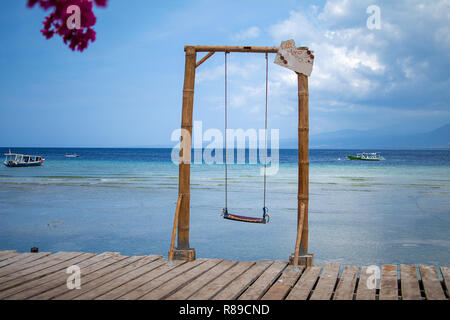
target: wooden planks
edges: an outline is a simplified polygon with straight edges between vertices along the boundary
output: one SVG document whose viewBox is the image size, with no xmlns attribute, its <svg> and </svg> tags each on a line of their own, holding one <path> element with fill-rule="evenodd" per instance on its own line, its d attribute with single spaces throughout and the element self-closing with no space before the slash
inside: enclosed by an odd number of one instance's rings
<svg viewBox="0 0 450 320">
<path fill-rule="evenodd" d="M 311 292 L 319 277 L 322 266 L 311 266 L 306 269 L 300 279 L 295 285 L 289 294 L 286 298 L 286 300 L 307 300 Z"/>
<path fill-rule="evenodd" d="M 412 265 L 408 265 L 400 264 L 400 268 L 401 290 L 402 300 L 420 300 L 422 299 L 420 291 L 419 283 L 417 275 L 416 266 Z"/>
<path fill-rule="evenodd" d="M 158 300 L 163 299 L 168 296 L 175 292 L 178 288 L 182 287 L 187 283 L 188 283 L 202 274 L 206 272 L 219 263 L 224 260 L 214 259 L 209 259 L 203 263 L 176 277 L 167 282 L 158 290 L 154 290 L 141 297 L 140 300 Z"/>
<path fill-rule="evenodd" d="M 196 259 L 196 260 L 185 263 L 178 266 L 170 270 L 164 274 L 150 281 L 142 283 L 141 285 L 130 292 L 121 296 L 120 296 L 119 300 L 135 300 L 140 298 L 161 286 L 165 283 L 178 276 L 186 272 L 200 264 L 204 263 L 207 259 Z"/>
<path fill-rule="evenodd" d="M 280 277 L 268 291 L 264 295 L 260 300 L 279 300 L 284 299 L 296 282 L 300 276 L 303 270 L 303 267 L 296 268 L 290 264 L 285 270 Z"/>
<path fill-rule="evenodd" d="M 14 250 L 5 250 L 0 252 L 0 261 L 6 260 L 7 259 L 11 257 L 13 257 L 19 254 L 20 253 L 18 253 Z"/>
<path fill-rule="evenodd" d="M 356 296 L 356 300 L 375 300 L 376 298 L 376 288 L 369 288 L 368 285 L 368 281 L 370 281 L 369 277 L 377 276 L 371 273 L 367 266 L 363 266 L 365 267 L 362 267 L 357 287 Z"/>
<path fill-rule="evenodd" d="M 315 289 L 311 296 L 310 300 L 329 300 L 333 293 L 334 288 L 336 284 L 340 268 L 340 263 L 326 263 L 322 273 Z"/>
<path fill-rule="evenodd" d="M 13 253 L 17 253 L 17 251 L 15 250 L 1 250 L 0 253 L 0 257 L 7 254 Z"/>
<path fill-rule="evenodd" d="M 48 261 L 61 256 L 65 253 L 63 252 L 59 252 L 55 254 L 43 253 L 35 253 L 20 260 L 13 264 L 4 267 L 0 269 L 0 282 L 2 277 L 14 273 L 18 271 L 38 265 L 42 264 Z"/>
<path fill-rule="evenodd" d="M 81 262 L 96 255 L 92 253 L 85 253 L 80 255 L 53 265 L 47 268 L 40 270 L 35 267 L 30 270 L 36 270 L 36 271 L 24 275 L 7 282 L 0 285 L 0 290 L 3 290 L 25 284 L 30 281 L 37 279 L 40 279 L 40 281 L 45 282 L 46 280 L 46 276 L 54 274 L 56 272 L 63 271 L 65 272 L 67 268 L 73 265 L 77 265 Z M 67 276 L 64 277 L 67 278 Z"/>
<path fill-rule="evenodd" d="M 17 261 L 22 259 L 28 255 L 28 253 L 21 254 L 17 253 L 13 253 L 12 255 L 7 255 L 3 260 L 1 256 L 0 257 L 0 268 L 10 264 L 13 262 Z"/>
<path fill-rule="evenodd" d="M 35 278 L 44 276 L 44 275 L 52 273 L 58 270 L 64 269 L 71 265 L 75 264 L 94 255 L 95 254 L 90 253 L 72 252 L 68 252 L 53 259 L 48 260 L 44 263 L 35 265 L 31 267 L 12 273 L 0 278 L 0 290 L 4 290 Z"/>
<path fill-rule="evenodd" d="M 141 260 L 143 263 L 143 265 L 139 267 L 126 267 L 121 270 L 121 274 L 117 273 L 118 277 L 114 278 L 114 281 L 109 281 L 84 294 L 77 297 L 76 300 L 81 300 L 94 299 L 103 300 L 108 299 L 107 294 L 111 291 L 125 284 L 129 281 L 133 280 L 144 274 L 153 270 L 159 267 L 165 263 L 167 263 L 166 260 L 160 259 L 156 259 L 148 258 L 147 261 L 150 262 L 145 264 L 145 260 Z"/>
<path fill-rule="evenodd" d="M 117 253 L 107 252 L 99 254 L 75 252 L 41 253 L 0 252 L 0 299 L 15 300 L 71 299 L 122 300 L 136 299 L 201 300 L 256 300 L 260 299 L 313 300 L 376 300 L 376 287 L 368 289 L 368 284 L 376 274 L 363 266 L 359 275 L 359 266 L 345 266 L 339 276 L 340 263 L 326 263 L 323 269 L 320 265 L 296 268 L 284 261 L 263 260 L 258 262 L 242 262 L 217 259 L 199 259 L 189 262 L 175 260 L 171 265 L 159 255 L 125 257 Z M 381 265 L 379 300 L 447 300 L 450 277 L 450 267 L 440 267 L 442 281 L 435 266 L 420 265 L 417 271 L 416 265 Z M 67 289 L 67 266 L 78 265 L 81 271 L 81 288 L 72 290 Z"/>
<path fill-rule="evenodd" d="M 51 254 L 50 252 L 43 252 L 39 253 L 29 253 L 17 254 L 7 259 L 1 261 L 0 264 L 0 268 L 4 268 L 6 266 L 10 266 L 13 264 L 16 266 L 20 264 L 24 264 L 41 258 L 47 256 Z"/>
<path fill-rule="evenodd" d="M 333 300 L 353 300 L 353 297 L 357 280 L 359 270 L 359 266 L 345 266 L 342 274 L 339 280 L 338 285 L 334 294 Z"/>
<path fill-rule="evenodd" d="M 397 265 L 382 265 L 381 274 L 380 290 L 379 299 L 382 300 L 398 300 L 398 292 L 397 269 Z"/>
<path fill-rule="evenodd" d="M 274 262 L 272 261 L 260 261 L 243 273 L 225 288 L 212 298 L 214 300 L 234 300 L 238 297 Z"/>
<path fill-rule="evenodd" d="M 188 284 L 179 290 L 172 294 L 165 299 L 169 300 L 186 300 L 195 293 L 209 283 L 220 276 L 236 264 L 237 264 L 237 261 L 231 261 L 225 260 L 220 263 L 209 270 L 199 277 L 192 281 Z"/>
<path fill-rule="evenodd" d="M 129 264 L 136 259 L 129 257 L 123 256 L 119 254 L 113 254 L 106 259 L 99 262 L 83 270 L 82 269 L 81 287 L 84 288 L 89 282 L 99 278 L 103 275 L 114 271 L 121 267 Z M 70 292 L 67 287 L 66 283 L 61 283 L 52 289 L 48 289 L 38 294 L 27 297 L 27 299 L 34 300 L 44 300 L 53 299 Z"/>
<path fill-rule="evenodd" d="M 128 259 L 129 264 L 119 266 L 115 264 L 115 268 L 108 272 L 103 271 L 101 276 L 92 281 L 91 281 L 86 284 L 81 286 L 81 289 L 77 290 L 72 290 L 66 294 L 57 297 L 58 300 L 63 299 L 63 300 L 82 299 L 92 299 L 103 293 L 103 285 L 110 283 L 110 284 L 114 284 L 116 279 L 117 278 L 133 270 L 137 269 L 154 261 L 162 257 L 153 255 L 151 256 L 133 256 Z"/>
<path fill-rule="evenodd" d="M 419 268 L 420 273 L 425 293 L 427 300 L 445 300 L 446 298 L 442 287 L 438 277 L 436 269 L 434 266 L 430 266 L 420 265 Z"/>
<path fill-rule="evenodd" d="M 242 300 L 259 300 L 266 292 L 272 285 L 280 275 L 285 268 L 288 262 L 280 261 L 275 261 L 270 267 L 266 269 L 260 277 L 237 299 Z"/>
<path fill-rule="evenodd" d="M 137 288 L 146 283 L 150 282 L 150 281 L 168 273 L 171 270 L 185 263 L 185 261 L 177 260 L 173 261 L 169 264 L 167 263 L 168 261 L 162 258 L 163 264 L 157 268 L 149 272 L 142 275 L 137 278 L 126 283 L 118 287 L 99 297 L 99 299 L 103 299 L 112 300 L 117 299 L 133 291 Z"/>
<path fill-rule="evenodd" d="M 66 284 L 69 276 L 67 273 L 67 268 L 61 268 L 60 270 L 32 280 L 23 283 L 15 286 L 7 290 L 0 292 L 0 299 L 6 299 L 10 300 L 21 299 L 25 299 L 32 296 L 53 288 L 62 284 Z M 82 277 L 88 272 L 90 266 L 94 265 L 98 262 L 106 259 L 109 257 L 109 253 L 104 253 L 99 255 L 95 255 L 87 259 L 76 264 L 80 269 Z"/>
<path fill-rule="evenodd" d="M 449 297 L 450 285 L 450 268 L 448 267 L 440 267 L 441 273 L 443 277 L 443 281 L 445 285 L 447 293 L 447 297 Z"/>
<path fill-rule="evenodd" d="M 189 298 L 189 300 L 207 300 L 212 298 L 218 293 L 232 281 L 255 264 L 254 262 L 240 262 L 225 272 L 219 277 L 209 283 Z"/>
<path fill-rule="evenodd" d="M 71 300 L 82 294 L 91 290 L 105 283 L 105 282 L 113 280 L 116 275 L 120 273 L 122 269 L 128 266 L 133 266 L 137 267 L 141 264 L 139 262 L 144 256 L 133 256 L 131 257 L 126 257 L 126 258 L 106 267 L 87 276 L 82 278 L 82 282 L 81 289 L 71 290 L 67 289 L 66 285 L 63 286 L 64 290 L 62 294 L 52 297 L 52 299 L 59 300 Z M 33 299 L 42 299 L 38 296 Z"/>
<path fill-rule="evenodd" d="M 35 279 L 17 286 L 13 287 L 8 290 L 0 292 L 0 299 L 4 298 L 8 300 L 21 300 L 29 298 L 43 292 L 47 291 L 64 284 L 67 284 L 67 278 L 70 276 L 67 273 L 67 269 L 62 269 L 54 273 L 49 274 L 43 277 Z M 106 252 L 101 254 L 92 256 L 93 257 L 76 264 L 80 269 L 82 278 L 96 268 L 101 267 L 101 263 L 109 259 L 112 253 Z"/>
</svg>

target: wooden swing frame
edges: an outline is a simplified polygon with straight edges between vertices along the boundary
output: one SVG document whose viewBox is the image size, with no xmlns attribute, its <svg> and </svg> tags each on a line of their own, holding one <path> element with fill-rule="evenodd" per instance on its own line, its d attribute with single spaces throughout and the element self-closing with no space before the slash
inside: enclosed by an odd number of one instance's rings
<svg viewBox="0 0 450 320">
<path fill-rule="evenodd" d="M 190 210 L 190 170 L 192 143 L 193 106 L 194 98 L 195 74 L 196 69 L 215 53 L 219 52 L 278 53 L 279 47 L 237 46 L 196 46 L 188 45 L 184 47 L 185 53 L 185 68 L 182 107 L 181 129 L 188 133 L 187 138 L 183 135 L 183 147 L 180 151 L 178 199 L 174 222 L 169 258 L 179 260 L 192 261 L 196 259 L 195 249 L 190 247 L 189 240 Z M 298 82 L 298 178 L 297 214 L 298 223 L 296 247 L 295 253 L 289 258 L 295 265 L 299 263 L 308 265 L 312 265 L 312 255 L 308 253 L 308 211 L 309 189 L 309 102 L 308 77 L 297 72 Z M 197 62 L 197 53 L 208 53 Z M 299 47 L 296 49 L 308 50 L 308 47 Z M 175 249 L 175 232 L 177 236 L 177 245 Z M 188 150 L 188 154 L 183 155 L 183 151 Z"/>
</svg>

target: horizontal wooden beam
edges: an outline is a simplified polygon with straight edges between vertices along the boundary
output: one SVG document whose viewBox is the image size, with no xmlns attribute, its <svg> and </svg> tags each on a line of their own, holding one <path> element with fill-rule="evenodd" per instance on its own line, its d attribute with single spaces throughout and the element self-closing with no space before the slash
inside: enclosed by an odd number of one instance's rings
<svg viewBox="0 0 450 320">
<path fill-rule="evenodd" d="M 249 46 L 202 46 L 204 45 L 195 46 L 187 45 L 185 47 L 185 51 L 190 47 L 194 48 L 195 52 L 242 52 L 265 53 L 277 53 L 280 47 L 271 47 Z M 306 47 L 298 47 L 298 49 L 304 50 L 309 49 Z"/>
</svg>

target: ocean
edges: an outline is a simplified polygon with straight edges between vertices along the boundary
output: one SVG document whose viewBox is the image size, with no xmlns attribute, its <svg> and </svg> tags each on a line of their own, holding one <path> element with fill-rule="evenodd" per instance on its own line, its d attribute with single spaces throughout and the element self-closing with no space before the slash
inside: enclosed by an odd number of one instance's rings
<svg viewBox="0 0 450 320">
<path fill-rule="evenodd" d="M 69 251 L 101 252 L 108 251 L 119 252 L 125 255 L 144 254 L 161 254 L 167 257 L 178 190 L 178 166 L 171 161 L 171 149 L 13 148 L 13 152 L 44 156 L 46 160 L 42 167 L 16 168 L 0 167 L 0 249 L 28 252 L 33 245 L 46 252 Z M 450 150 L 379 150 L 386 160 L 376 162 L 352 161 L 345 157 L 363 150 L 310 150 L 309 251 L 314 254 L 315 263 L 335 261 L 345 264 L 375 265 L 386 264 L 421 264 L 450 265 Z M 267 204 L 271 223 L 264 225 L 223 220 L 221 214 L 224 203 L 224 164 L 193 164 L 191 168 L 191 209 L 190 242 L 198 257 L 237 260 L 286 259 L 294 251 L 297 217 L 297 150 L 282 149 L 278 174 L 267 177 Z M 231 213 L 262 217 L 263 197 L 263 176 L 259 174 L 260 164 L 233 164 L 228 166 L 228 208 Z M 66 152 L 79 154 L 81 158 L 65 158 Z M 0 152 L 5 153 L 8 148 L 0 148 Z"/>
</svg>

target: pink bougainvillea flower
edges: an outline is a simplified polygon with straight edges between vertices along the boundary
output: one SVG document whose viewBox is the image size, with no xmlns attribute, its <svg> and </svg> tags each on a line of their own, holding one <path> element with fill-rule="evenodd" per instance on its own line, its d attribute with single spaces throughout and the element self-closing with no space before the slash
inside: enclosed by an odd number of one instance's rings
<svg viewBox="0 0 450 320">
<path fill-rule="evenodd" d="M 43 22 L 44 28 L 40 31 L 48 40 L 56 34 L 62 37 L 65 44 L 68 44 L 69 48 L 80 51 L 80 52 L 87 48 L 89 41 L 94 42 L 97 34 L 92 28 L 96 22 L 96 18 L 93 12 L 93 2 L 99 7 L 106 7 L 107 0 L 28 0 L 27 6 L 31 8 L 37 4 L 45 10 L 52 9 L 54 10 L 47 16 Z M 73 16 L 74 10 L 67 10 L 71 6 L 77 6 L 79 9 L 80 18 L 79 20 L 80 24 L 76 27 L 71 21 Z"/>
</svg>

